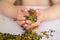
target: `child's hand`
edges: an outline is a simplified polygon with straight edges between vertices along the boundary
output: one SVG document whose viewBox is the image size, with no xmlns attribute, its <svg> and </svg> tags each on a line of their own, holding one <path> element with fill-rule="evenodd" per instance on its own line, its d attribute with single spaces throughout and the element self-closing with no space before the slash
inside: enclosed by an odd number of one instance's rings
<svg viewBox="0 0 60 40">
<path fill-rule="evenodd" d="M 18 21 L 16 22 L 20 25 L 24 25 L 22 26 L 27 29 L 32 28 L 37 26 L 37 28 L 40 24 L 40 22 L 44 20 L 44 14 L 43 16 L 42 10 L 36 9 L 36 11 L 37 21 L 35 22 L 29 21 L 31 20 L 26 20 L 24 16 L 28 16 L 29 15 L 27 9 L 24 10 L 24 8 L 21 12 L 20 10 L 19 13 L 17 17 Z"/>
<path fill-rule="evenodd" d="M 17 22 L 20 26 L 21 25 L 25 24 L 25 20 L 26 20 L 24 16 L 28 16 L 29 15 L 26 8 L 22 8 L 21 10 L 19 9 L 17 17 Z"/>
<path fill-rule="evenodd" d="M 37 21 L 35 22 L 27 21 L 26 20 L 27 24 L 25 22 L 24 27 L 24 28 L 29 29 L 30 28 L 37 27 L 41 24 L 40 23 L 43 19 L 43 15 L 41 14 L 41 10 L 36 9 L 36 11 Z"/>
</svg>

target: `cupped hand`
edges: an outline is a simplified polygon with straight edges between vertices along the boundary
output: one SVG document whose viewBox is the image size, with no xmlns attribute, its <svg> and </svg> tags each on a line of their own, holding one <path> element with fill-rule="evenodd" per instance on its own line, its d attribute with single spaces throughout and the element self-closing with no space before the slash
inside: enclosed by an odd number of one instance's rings
<svg viewBox="0 0 60 40">
<path fill-rule="evenodd" d="M 17 22 L 19 25 L 23 25 L 23 28 L 29 29 L 34 27 L 38 27 L 40 24 L 40 23 L 43 19 L 43 14 L 42 10 L 38 9 L 37 8 L 35 13 L 37 17 L 37 21 L 35 22 L 30 21 L 32 20 L 26 20 L 25 16 L 29 16 L 28 11 L 26 8 L 23 8 L 23 10 L 19 11 L 19 13 L 17 17 Z"/>
<path fill-rule="evenodd" d="M 40 23 L 43 19 L 43 17 L 42 10 L 38 9 L 36 9 L 35 15 L 36 13 L 37 21 L 36 22 L 28 21 L 29 22 L 24 24 L 24 28 L 28 29 L 32 28 L 37 27 L 41 24 Z M 27 22 L 27 21 L 26 20 L 26 22 Z"/>
</svg>

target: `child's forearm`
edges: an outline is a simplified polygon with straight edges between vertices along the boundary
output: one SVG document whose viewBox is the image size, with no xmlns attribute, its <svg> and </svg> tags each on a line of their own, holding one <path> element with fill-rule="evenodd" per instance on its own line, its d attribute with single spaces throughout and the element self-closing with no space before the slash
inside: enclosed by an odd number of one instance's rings
<svg viewBox="0 0 60 40">
<path fill-rule="evenodd" d="M 17 9 L 15 8 L 11 9 L 6 9 L 2 11 L 2 14 L 9 17 L 14 18 L 16 18 L 17 13 Z"/>
<path fill-rule="evenodd" d="M 45 10 L 43 11 L 45 11 L 44 16 L 45 19 L 43 20 L 51 20 L 55 19 L 60 18 L 60 4 L 56 4 L 58 5 L 53 5 L 53 6 Z"/>
<path fill-rule="evenodd" d="M 18 8 L 12 4 L 8 2 L 3 1 L 1 2 L 0 3 L 0 9 L 2 14 L 9 17 L 14 18 L 16 18 Z"/>
</svg>

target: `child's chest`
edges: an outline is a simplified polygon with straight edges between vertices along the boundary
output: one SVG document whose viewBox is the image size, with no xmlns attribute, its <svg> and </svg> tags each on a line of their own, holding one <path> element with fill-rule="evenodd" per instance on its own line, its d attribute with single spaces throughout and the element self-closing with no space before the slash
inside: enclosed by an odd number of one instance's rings
<svg viewBox="0 0 60 40">
<path fill-rule="evenodd" d="M 37 0 L 39 1 L 35 0 L 30 1 L 32 0 L 23 0 L 23 5 L 37 5 L 41 6 L 39 5 L 47 6 L 45 5 L 50 5 L 49 0 Z"/>
</svg>

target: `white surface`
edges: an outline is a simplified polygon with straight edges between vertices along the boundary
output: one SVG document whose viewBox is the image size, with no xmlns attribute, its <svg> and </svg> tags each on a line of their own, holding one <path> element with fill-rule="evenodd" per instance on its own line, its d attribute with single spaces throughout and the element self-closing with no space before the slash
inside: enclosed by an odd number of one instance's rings
<svg viewBox="0 0 60 40">
<path fill-rule="evenodd" d="M 15 23 L 17 22 L 15 22 L 11 19 L 2 15 L 0 15 L 0 32 L 7 33 L 19 34 L 23 33 L 23 31 L 20 26 Z M 49 21 L 45 21 L 40 24 L 39 28 L 35 29 L 34 31 L 38 33 L 39 35 L 40 31 L 47 31 L 51 29 L 56 30 L 54 31 L 60 32 L 60 19 L 56 19 L 58 20 Z M 60 40 L 60 34 L 58 33 L 54 33 L 54 35 L 53 40 Z M 39 7 L 35 6 L 36 7 L 28 6 L 27 5 L 28 10 L 30 8 L 35 8 L 33 9 L 39 8 L 44 9 L 45 8 L 49 8 L 45 6 L 46 7 L 41 7 L 43 6 Z M 47 39 L 43 38 L 42 40 L 49 40 L 51 39 Z"/>
<path fill-rule="evenodd" d="M 9 18 L 0 14 L 0 32 L 6 33 L 17 34 L 21 34 L 23 31 L 21 28 L 16 22 Z"/>
<path fill-rule="evenodd" d="M 57 32 L 53 33 L 53 40 L 60 40 L 60 19 L 56 19 L 58 20 L 48 21 L 42 22 L 38 28 L 34 30 L 36 33 L 40 34 L 41 31 L 47 31 L 51 30 L 51 29 L 56 31 Z M 42 40 L 50 40 L 52 39 L 47 39 L 43 38 Z"/>
</svg>

